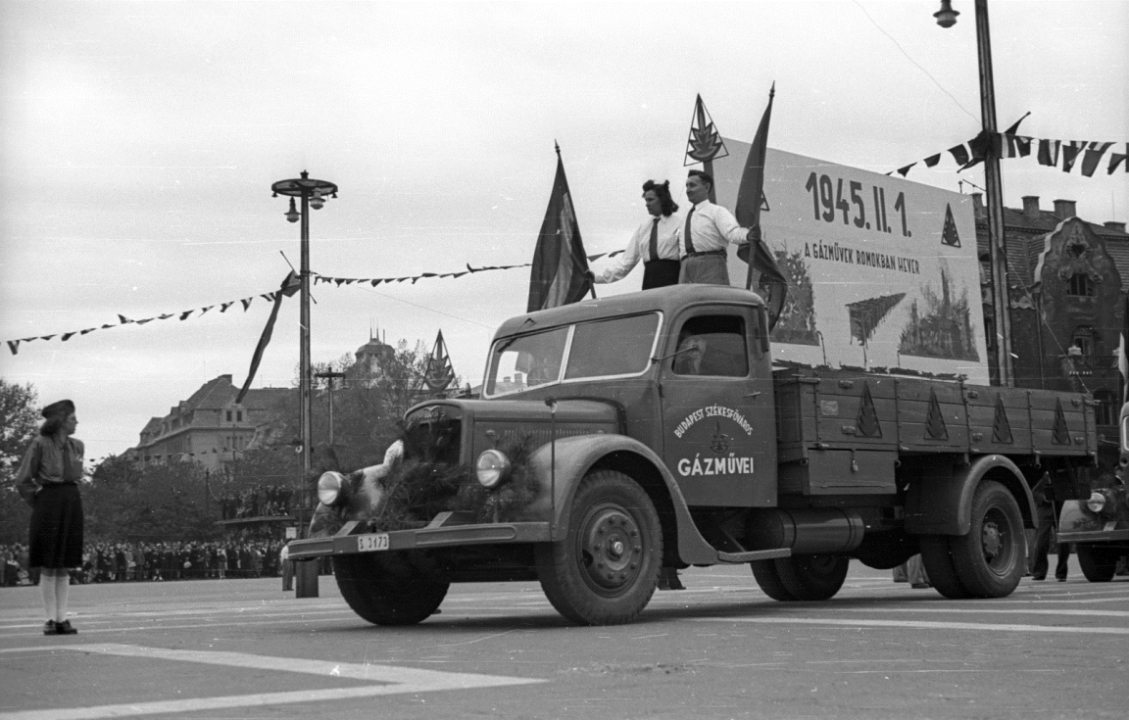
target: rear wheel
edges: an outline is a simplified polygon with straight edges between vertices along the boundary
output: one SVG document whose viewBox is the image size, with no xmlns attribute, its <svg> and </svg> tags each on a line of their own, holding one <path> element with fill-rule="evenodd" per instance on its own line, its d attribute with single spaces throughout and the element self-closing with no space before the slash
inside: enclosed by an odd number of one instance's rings
<svg viewBox="0 0 1129 720">
<path fill-rule="evenodd" d="M 798 599 L 786 589 L 782 581 L 776 565 L 776 560 L 770 559 L 768 560 L 754 561 L 750 563 L 754 578 L 764 593 L 774 600 L 786 602 Z"/>
<path fill-rule="evenodd" d="M 1087 580 L 1091 582 L 1108 582 L 1114 577 L 1116 566 L 1120 553 L 1117 549 L 1087 544 L 1077 544 L 1076 549 L 1082 571 Z"/>
<path fill-rule="evenodd" d="M 646 606 L 655 590 L 662 557 L 662 538 L 660 521 L 652 502 L 643 489 L 626 475 L 613 471 L 596 471 L 585 478 L 577 490 L 571 510 L 567 538 L 559 542 L 539 544 L 535 550 L 538 576 L 545 594 L 560 614 L 575 623 L 589 625 L 619 624 L 633 621 Z"/>
<path fill-rule="evenodd" d="M 438 575 L 428 558 L 417 551 L 345 555 L 334 558 L 334 574 L 343 597 L 352 609 L 363 619 L 378 625 L 407 625 L 418 624 L 435 612 L 442 602 L 449 588 L 449 582 Z"/>
<path fill-rule="evenodd" d="M 821 601 L 830 599 L 837 593 L 844 583 L 849 567 L 849 557 L 837 555 L 800 555 L 775 560 L 777 572 L 784 587 L 795 599 L 803 601 Z"/>
<path fill-rule="evenodd" d="M 1004 597 L 1011 594 L 1020 582 L 1026 568 L 1025 541 L 1022 518 L 1016 500 L 1004 486 L 994 481 L 982 481 L 973 496 L 970 531 L 967 535 L 950 537 L 949 542 L 953 563 L 961 582 L 971 597 L 986 598 Z"/>
<path fill-rule="evenodd" d="M 964 586 L 954 565 L 950 543 L 950 536 L 938 535 L 919 536 L 919 541 L 923 564 L 930 583 L 944 597 L 952 599 L 962 599 L 971 597 L 970 592 Z"/>
</svg>

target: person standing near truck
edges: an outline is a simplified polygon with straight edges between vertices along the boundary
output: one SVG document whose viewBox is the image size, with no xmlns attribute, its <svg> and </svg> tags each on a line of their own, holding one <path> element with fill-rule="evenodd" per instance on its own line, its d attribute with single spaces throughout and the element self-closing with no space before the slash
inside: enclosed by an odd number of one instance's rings
<svg viewBox="0 0 1129 720">
<path fill-rule="evenodd" d="M 741 227 L 731 212 L 723 207 L 712 203 L 709 198 L 714 182 L 710 174 L 697 170 L 690 170 L 686 184 L 686 194 L 693 206 L 678 233 L 683 256 L 679 282 L 730 285 L 727 265 L 728 245 L 759 241 L 760 235 L 758 228 L 749 229 Z"/>
<path fill-rule="evenodd" d="M 63 400 L 44 407 L 41 414 L 45 419 L 38 436 L 29 448 L 16 474 L 15 483 L 23 499 L 31 505 L 29 564 L 41 568 L 40 587 L 47 619 L 44 626 L 44 635 L 68 635 L 77 633 L 67 618 L 67 611 L 70 577 L 69 569 L 82 567 L 84 515 L 78 483 L 83 478 L 84 443 L 72 437 L 78 424 L 73 401 Z"/>
<path fill-rule="evenodd" d="M 593 281 L 598 284 L 612 283 L 624 277 L 643 259 L 644 267 L 643 290 L 678 284 L 681 264 L 679 242 L 676 234 L 683 222 L 682 216 L 677 213 L 678 207 L 670 194 L 669 181 L 657 182 L 648 179 L 643 185 L 643 198 L 650 217 L 637 228 L 624 251 L 616 263 L 598 274 L 593 274 Z"/>
<path fill-rule="evenodd" d="M 1061 510 L 1061 504 L 1055 501 L 1053 488 L 1050 482 L 1050 476 L 1046 474 L 1032 489 L 1037 509 L 1037 531 L 1031 559 L 1030 570 L 1034 580 L 1039 581 L 1045 580 L 1049 568 L 1048 557 L 1052 534 L 1056 529 L 1058 515 Z M 1069 543 L 1058 543 L 1057 548 L 1057 559 L 1055 573 L 1056 580 L 1063 582 L 1067 580 L 1070 549 Z"/>
</svg>

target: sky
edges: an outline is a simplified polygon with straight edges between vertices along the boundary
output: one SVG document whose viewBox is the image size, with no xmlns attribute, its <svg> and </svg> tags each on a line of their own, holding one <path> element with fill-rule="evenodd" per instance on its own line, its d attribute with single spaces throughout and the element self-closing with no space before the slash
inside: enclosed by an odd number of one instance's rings
<svg viewBox="0 0 1129 720">
<path fill-rule="evenodd" d="M 339 196 L 311 215 L 311 271 L 330 277 L 384 278 L 530 262 L 549 198 L 559 142 L 586 250 L 590 254 L 620 250 L 645 216 L 640 186 L 648 178 L 667 179 L 684 206 L 684 153 L 695 97 L 700 94 L 723 136 L 750 141 L 775 82 L 770 147 L 875 172 L 889 172 L 975 137 L 981 126 L 973 1 L 954 0 L 959 22 L 947 30 L 934 23 L 939 0 L 830 0 L 723 3 L 64 2 L 7 0 L 0 4 L 0 342 L 112 325 L 84 335 L 20 344 L 16 355 L 0 343 L 0 378 L 34 385 L 42 405 L 64 397 L 74 399 L 89 462 L 136 446 L 141 429 L 216 376 L 230 373 L 240 386 L 270 309 L 263 299 L 219 313 L 219 304 L 274 291 L 299 258 L 299 226 L 285 221 L 286 198 L 271 198 L 270 184 L 306 172 L 339 185 Z M 991 0 L 989 6 L 998 120 L 1002 129 L 1030 111 L 1019 131 L 1040 138 L 1129 143 L 1129 3 L 1122 0 Z M 441 329 L 463 382 L 479 383 L 492 333 L 504 319 L 525 312 L 530 270 L 521 268 L 409 283 L 313 286 L 312 357 L 316 364 L 353 352 L 374 334 L 431 347 Z M 1129 221 L 1129 175 L 1064 173 L 1028 158 L 1003 160 L 1004 203 L 1019 208 L 1022 196 L 1076 200 L 1078 215 L 1093 222 Z M 299 302 L 286 300 L 253 387 L 290 386 L 297 378 Z M 912 168 L 907 179 L 966 194 L 985 184 L 981 167 L 960 173 L 948 157 L 934 169 Z M 641 268 L 618 283 L 597 288 L 608 296 L 639 289 Z M 172 316 L 139 326 L 118 319 Z"/>
</svg>

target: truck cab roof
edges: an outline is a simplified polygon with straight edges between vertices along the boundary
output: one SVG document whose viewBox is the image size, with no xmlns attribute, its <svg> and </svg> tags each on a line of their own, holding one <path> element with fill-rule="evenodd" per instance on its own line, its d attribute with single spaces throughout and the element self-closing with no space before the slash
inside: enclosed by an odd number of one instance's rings
<svg viewBox="0 0 1129 720">
<path fill-rule="evenodd" d="M 763 306 L 763 300 L 755 293 L 738 287 L 706 284 L 680 284 L 661 288 L 597 299 L 591 299 L 572 304 L 515 316 L 504 322 L 495 333 L 496 338 L 577 322 L 646 312 L 661 311 L 668 317 L 678 310 L 700 303 L 734 303 L 758 307 Z"/>
</svg>

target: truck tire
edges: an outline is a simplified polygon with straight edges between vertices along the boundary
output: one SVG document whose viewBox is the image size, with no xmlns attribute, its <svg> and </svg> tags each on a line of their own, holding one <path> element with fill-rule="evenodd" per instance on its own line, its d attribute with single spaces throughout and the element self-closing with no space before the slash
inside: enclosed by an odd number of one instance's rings
<svg viewBox="0 0 1129 720">
<path fill-rule="evenodd" d="M 1080 543 L 1075 546 L 1082 571 L 1087 580 L 1091 582 L 1107 582 L 1113 580 L 1120 551 L 1118 549 Z"/>
<path fill-rule="evenodd" d="M 783 602 L 794 601 L 798 599 L 784 587 L 774 559 L 753 561 L 750 564 L 755 580 L 763 592 L 772 599 Z"/>
<path fill-rule="evenodd" d="M 661 526 L 658 515 L 650 499 L 640 486 L 621 472 L 603 470 L 590 473 L 578 486 L 571 510 L 567 538 L 559 542 L 537 544 L 536 567 L 542 588 L 553 606 L 563 616 L 576 624 L 591 625 L 623 624 L 634 620 L 646 606 L 655 591 L 663 554 Z"/>
<path fill-rule="evenodd" d="M 830 599 L 841 589 L 849 569 L 849 558 L 841 555 L 799 555 L 774 560 L 777 572 L 783 586 L 797 601 L 822 601 Z"/>
<path fill-rule="evenodd" d="M 972 500 L 970 532 L 966 535 L 949 537 L 949 543 L 954 567 L 962 584 L 971 597 L 982 598 L 1005 597 L 1013 592 L 1023 577 L 1026 567 L 1026 545 L 1022 517 L 1014 496 L 1001 484 L 995 481 L 985 480 L 977 487 Z"/>
<path fill-rule="evenodd" d="M 449 588 L 449 582 L 440 578 L 416 552 L 409 551 L 402 553 L 380 553 L 345 555 L 333 558 L 335 578 L 343 597 L 354 612 L 362 618 L 377 625 L 397 626 L 418 624 L 435 612 L 442 602 Z"/>
<path fill-rule="evenodd" d="M 962 583 L 959 574 L 954 566 L 950 544 L 950 536 L 938 535 L 919 536 L 919 543 L 924 567 L 930 583 L 943 596 L 950 599 L 964 599 L 972 596 Z"/>
</svg>

